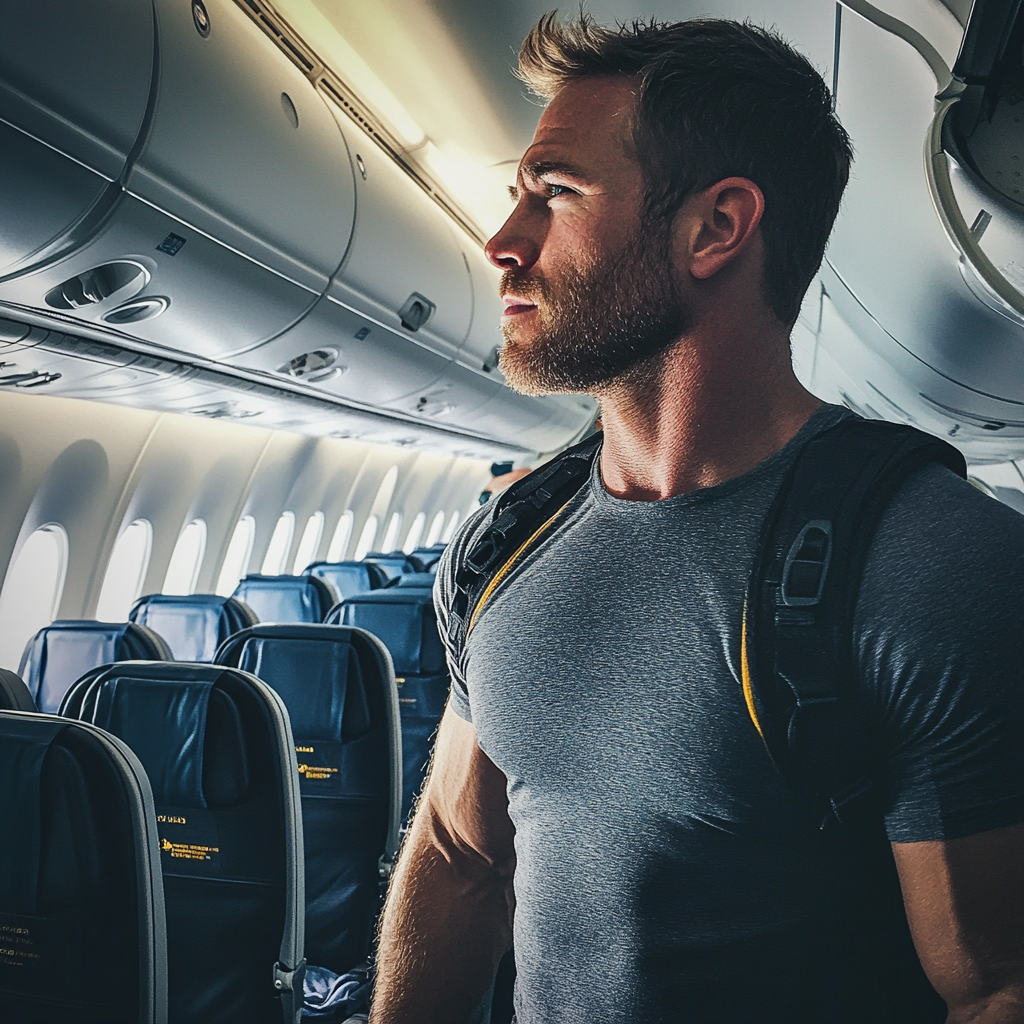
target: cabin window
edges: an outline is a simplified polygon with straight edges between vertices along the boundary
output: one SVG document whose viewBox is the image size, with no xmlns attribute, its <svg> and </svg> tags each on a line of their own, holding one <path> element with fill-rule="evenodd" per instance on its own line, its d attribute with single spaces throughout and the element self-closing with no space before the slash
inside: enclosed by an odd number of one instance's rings
<svg viewBox="0 0 1024 1024">
<path fill-rule="evenodd" d="M 402 523 L 402 514 L 399 512 L 394 512 L 391 517 L 380 549 L 385 552 L 389 552 L 393 551 L 397 548 L 399 535 Z"/>
<path fill-rule="evenodd" d="M 432 521 L 427 535 L 425 547 L 430 547 L 439 542 L 444 526 L 446 514 L 443 510 L 436 513 Z"/>
<path fill-rule="evenodd" d="M 408 554 L 415 550 L 419 545 L 422 537 L 426 521 L 426 514 L 420 511 L 416 516 L 410 529 L 403 547 L 403 551 Z"/>
<path fill-rule="evenodd" d="M 441 540 L 446 543 L 450 542 L 454 535 L 458 526 L 460 518 L 460 511 L 454 510 L 442 535 Z"/>
<path fill-rule="evenodd" d="M 234 529 L 221 569 L 215 591 L 219 596 L 229 596 L 233 593 L 242 577 L 246 574 L 254 543 L 256 528 L 256 523 L 252 516 L 247 515 L 241 518 Z"/>
<path fill-rule="evenodd" d="M 0 666 L 16 671 L 26 644 L 37 631 L 50 624 L 56 615 L 64 584 L 68 555 L 68 539 L 65 530 L 59 524 L 48 524 L 36 530 L 27 538 L 20 551 L 9 567 L 0 596 Z"/>
<path fill-rule="evenodd" d="M 196 519 L 186 525 L 180 534 L 172 554 L 165 577 L 162 592 L 167 595 L 189 595 L 195 592 L 206 547 L 207 529 L 204 519 Z"/>
<path fill-rule="evenodd" d="M 370 515 L 365 523 L 356 546 L 354 554 L 354 559 L 359 560 L 364 558 L 368 552 L 372 550 L 375 542 L 378 528 L 378 517 L 375 515 Z"/>
<path fill-rule="evenodd" d="M 302 573 L 315 559 L 322 538 L 324 525 L 324 515 L 320 510 L 310 516 L 299 542 L 292 572 L 297 575 Z"/>
<path fill-rule="evenodd" d="M 331 562 L 336 562 L 344 560 L 352 534 L 354 516 L 352 510 L 346 510 L 340 518 L 331 540 L 326 559 Z"/>
<path fill-rule="evenodd" d="M 126 622 L 131 608 L 140 595 L 148 567 L 152 545 L 152 525 L 147 519 L 139 519 L 132 522 L 117 539 L 112 550 L 101 588 L 95 616 L 100 621 L 113 622 Z"/>
<path fill-rule="evenodd" d="M 294 535 L 295 521 L 294 513 L 290 511 L 284 511 L 276 524 L 260 570 L 263 575 L 279 575 L 284 572 L 287 555 Z"/>
</svg>

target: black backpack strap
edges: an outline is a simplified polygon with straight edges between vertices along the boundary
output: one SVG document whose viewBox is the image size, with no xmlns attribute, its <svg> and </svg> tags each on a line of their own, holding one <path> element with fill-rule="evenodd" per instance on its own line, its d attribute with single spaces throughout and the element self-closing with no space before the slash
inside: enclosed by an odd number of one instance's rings
<svg viewBox="0 0 1024 1024">
<path fill-rule="evenodd" d="M 456 569 L 455 582 L 456 591 L 449 623 L 449 636 L 456 649 L 460 648 L 495 585 L 504 576 L 504 571 L 534 543 L 588 480 L 593 460 L 600 448 L 603 434 L 597 433 L 560 454 L 543 466 L 511 486 L 495 500 L 495 514 L 490 524 L 463 557 Z"/>
<path fill-rule="evenodd" d="M 806 443 L 781 485 L 764 525 L 748 588 L 743 621 L 741 667 L 747 709 L 779 771 L 792 787 L 807 797 L 823 815 L 822 827 L 861 819 L 874 806 L 877 741 L 854 695 L 852 633 L 853 615 L 867 553 L 882 514 L 905 479 L 926 465 L 940 464 L 966 477 L 964 457 L 949 444 L 907 426 L 847 418 Z"/>
</svg>

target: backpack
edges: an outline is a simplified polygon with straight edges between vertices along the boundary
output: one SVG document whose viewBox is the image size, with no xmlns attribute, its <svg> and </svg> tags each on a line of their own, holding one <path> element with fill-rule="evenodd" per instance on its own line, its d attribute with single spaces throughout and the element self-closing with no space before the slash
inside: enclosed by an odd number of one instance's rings
<svg viewBox="0 0 1024 1024">
<path fill-rule="evenodd" d="M 746 592 L 741 630 L 741 682 L 747 711 L 779 773 L 819 813 L 822 829 L 864 820 L 876 809 L 878 755 L 869 725 L 850 696 L 854 684 L 852 647 L 853 615 L 861 577 L 872 538 L 885 509 L 901 485 L 921 468 L 938 463 L 965 478 L 966 465 L 962 454 L 946 442 L 908 426 L 848 417 L 805 442 L 785 475 L 764 520 Z M 498 498 L 493 519 L 456 567 L 455 594 L 449 622 L 449 644 L 458 651 L 496 588 L 553 523 L 587 481 L 602 438 L 595 433 L 512 486 Z"/>
</svg>

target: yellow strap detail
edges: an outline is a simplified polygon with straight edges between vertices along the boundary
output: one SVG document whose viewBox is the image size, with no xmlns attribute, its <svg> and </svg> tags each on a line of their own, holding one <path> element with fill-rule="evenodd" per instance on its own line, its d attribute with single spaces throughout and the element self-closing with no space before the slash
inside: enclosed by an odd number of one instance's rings
<svg viewBox="0 0 1024 1024">
<path fill-rule="evenodd" d="M 472 612 L 466 632 L 467 637 L 474 626 L 486 603 L 496 588 L 509 572 L 516 561 L 523 553 L 555 520 L 567 506 L 572 499 L 571 498 L 562 506 L 524 542 L 494 576 L 479 599 Z"/>
<path fill-rule="evenodd" d="M 747 626 L 748 606 L 745 600 L 744 606 L 741 635 L 741 665 L 742 689 L 749 716 L 763 741 L 764 736 L 757 713 L 753 697 L 753 690 L 748 651 L 748 631 Z"/>
</svg>

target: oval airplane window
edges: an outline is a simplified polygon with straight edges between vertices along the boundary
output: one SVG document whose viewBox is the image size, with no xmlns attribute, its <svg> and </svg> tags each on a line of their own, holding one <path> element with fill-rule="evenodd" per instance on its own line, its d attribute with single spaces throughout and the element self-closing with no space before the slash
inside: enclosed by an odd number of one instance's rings
<svg viewBox="0 0 1024 1024">
<path fill-rule="evenodd" d="M 452 514 L 442 535 L 441 540 L 446 543 L 451 541 L 455 533 L 459 523 L 460 517 L 460 512 L 456 509 Z"/>
<path fill-rule="evenodd" d="M 162 592 L 166 595 L 189 595 L 194 593 L 206 548 L 207 528 L 204 520 L 196 519 L 186 525 L 179 536 L 172 554 L 165 577 Z"/>
<path fill-rule="evenodd" d="M 394 512 L 391 517 L 381 547 L 382 550 L 389 553 L 397 548 L 399 534 L 403 518 L 401 512 Z"/>
<path fill-rule="evenodd" d="M 285 511 L 277 522 L 262 564 L 261 571 L 262 575 L 279 575 L 284 572 L 286 559 L 294 535 L 295 517 L 293 512 Z"/>
<path fill-rule="evenodd" d="M 410 529 L 403 547 L 403 551 L 408 554 L 415 550 L 419 545 L 422 536 L 426 521 L 426 516 L 424 512 L 419 512 L 416 516 Z"/>
<path fill-rule="evenodd" d="M 314 561 L 322 537 L 324 524 L 324 514 L 318 510 L 308 520 L 299 543 L 293 567 L 293 573 L 299 575 Z"/>
<path fill-rule="evenodd" d="M 346 510 L 340 518 L 331 540 L 326 559 L 331 562 L 336 562 L 344 560 L 348 547 L 352 532 L 354 516 L 352 510 Z"/>
<path fill-rule="evenodd" d="M 95 616 L 100 621 L 113 622 L 126 622 L 133 603 L 140 596 L 149 561 L 152 544 L 152 526 L 147 519 L 139 519 L 132 522 L 117 539 L 112 550 L 101 588 Z"/>
<path fill-rule="evenodd" d="M 219 596 L 230 596 L 237 586 L 240 579 L 246 574 L 255 539 L 256 525 L 254 518 L 247 515 L 240 519 L 233 532 L 218 579 L 215 591 Z"/>
<path fill-rule="evenodd" d="M 376 538 L 378 526 L 378 519 L 376 515 L 371 515 L 367 519 L 355 548 L 354 557 L 357 561 L 363 559 L 369 551 L 373 549 Z"/>
<path fill-rule="evenodd" d="M 17 672 L 24 647 L 35 633 L 52 622 L 56 614 L 65 581 L 68 552 L 68 539 L 65 530 L 59 524 L 48 524 L 36 530 L 28 537 L 8 570 L 0 596 L 0 666 Z"/>
<path fill-rule="evenodd" d="M 436 513 L 432 521 L 427 536 L 425 546 L 429 548 L 439 541 L 445 522 L 446 514 L 443 510 Z"/>
</svg>

